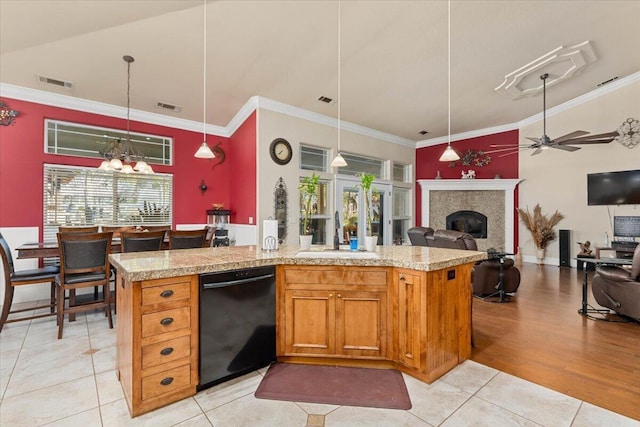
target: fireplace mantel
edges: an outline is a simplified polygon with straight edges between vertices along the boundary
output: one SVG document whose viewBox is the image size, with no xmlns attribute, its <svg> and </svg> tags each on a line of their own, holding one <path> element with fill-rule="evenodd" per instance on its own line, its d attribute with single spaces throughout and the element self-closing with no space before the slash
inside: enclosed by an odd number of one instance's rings
<svg viewBox="0 0 640 427">
<path fill-rule="evenodd" d="M 430 201 L 430 191 L 473 191 L 496 190 L 504 191 L 505 201 L 505 210 L 504 214 L 505 222 L 505 251 L 513 254 L 514 246 L 514 232 L 513 227 L 515 216 L 515 204 L 514 193 L 515 187 L 523 180 L 517 179 L 425 179 L 416 181 L 421 185 L 421 225 L 429 227 Z"/>
</svg>

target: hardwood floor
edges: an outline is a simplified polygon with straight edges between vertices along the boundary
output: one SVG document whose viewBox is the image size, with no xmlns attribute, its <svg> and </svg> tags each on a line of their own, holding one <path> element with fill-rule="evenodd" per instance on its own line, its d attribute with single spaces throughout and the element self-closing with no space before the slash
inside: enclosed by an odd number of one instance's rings
<svg viewBox="0 0 640 427">
<path fill-rule="evenodd" d="M 591 320 L 578 314 L 581 303 L 583 272 L 573 268 L 563 268 L 523 263 L 520 267 L 522 278 L 518 292 L 512 302 L 503 304 L 486 302 L 473 298 L 473 324 L 475 345 L 472 355 L 472 360 L 635 419 L 640 420 L 640 323 L 619 323 Z M 588 299 L 591 305 L 598 307 L 594 300 L 589 286 Z M 589 272 L 589 284 L 594 273 Z"/>
</svg>

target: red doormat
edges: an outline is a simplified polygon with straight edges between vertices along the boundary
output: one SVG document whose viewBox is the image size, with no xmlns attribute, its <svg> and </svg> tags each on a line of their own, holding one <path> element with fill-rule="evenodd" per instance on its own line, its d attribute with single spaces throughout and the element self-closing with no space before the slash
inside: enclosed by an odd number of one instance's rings
<svg viewBox="0 0 640 427">
<path fill-rule="evenodd" d="M 255 398 L 326 404 L 382 408 L 397 409 L 408 409 L 412 406 L 402 374 L 398 370 L 296 364 L 280 363 L 275 363 L 270 366 L 255 393 Z"/>
</svg>

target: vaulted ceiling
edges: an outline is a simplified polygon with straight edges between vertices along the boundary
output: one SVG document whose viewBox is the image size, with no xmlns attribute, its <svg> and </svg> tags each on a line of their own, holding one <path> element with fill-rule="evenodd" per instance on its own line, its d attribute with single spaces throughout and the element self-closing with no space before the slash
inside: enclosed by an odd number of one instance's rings
<svg viewBox="0 0 640 427">
<path fill-rule="evenodd" d="M 450 28 L 447 1 L 396 0 L 392 1 L 283 1 L 277 0 L 207 1 L 205 10 L 203 1 L 139 0 L 129 1 L 43 0 L 0 0 L 0 82 L 121 106 L 126 106 L 126 65 L 121 56 L 132 55 L 131 108 L 198 122 L 203 120 L 204 33 L 206 20 L 206 123 L 225 127 L 250 96 L 260 96 L 311 111 L 335 117 L 346 121 L 416 141 L 447 135 L 450 99 L 452 134 L 517 122 L 542 111 L 542 98 L 538 95 L 515 100 L 495 92 L 505 76 L 561 46 L 573 46 L 589 40 L 597 59 L 567 80 L 547 88 L 548 108 L 592 91 L 603 81 L 630 76 L 640 70 L 640 1 L 450 1 Z M 560 69 L 544 65 L 535 69 L 525 83 L 531 87 L 541 85 L 536 76 L 545 71 L 559 75 Z M 70 89 L 40 82 L 37 75 L 73 83 Z M 157 102 L 180 106 L 180 113 L 157 108 Z M 316 100 L 321 95 L 340 101 L 328 104 Z"/>
</svg>

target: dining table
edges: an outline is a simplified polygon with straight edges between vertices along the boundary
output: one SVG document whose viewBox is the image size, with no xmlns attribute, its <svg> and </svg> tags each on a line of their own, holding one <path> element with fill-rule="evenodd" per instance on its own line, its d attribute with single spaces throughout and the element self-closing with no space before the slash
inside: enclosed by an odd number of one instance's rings
<svg viewBox="0 0 640 427">
<path fill-rule="evenodd" d="M 17 259 L 49 258 L 60 257 L 60 251 L 57 241 L 45 241 L 41 242 L 24 243 L 16 248 L 17 254 Z M 111 253 L 121 253 L 121 239 L 118 237 L 112 239 L 111 249 Z M 165 239 L 162 246 L 162 249 L 169 249 L 169 240 Z"/>
</svg>

